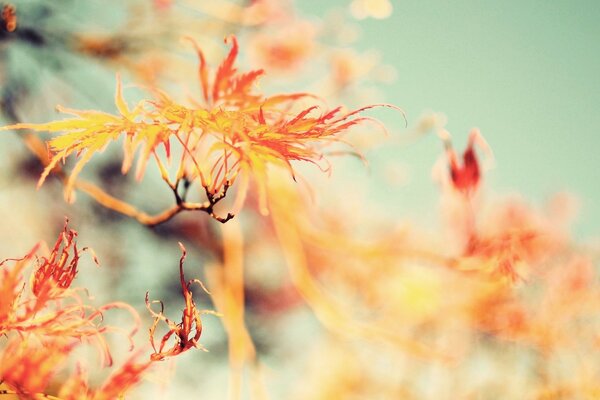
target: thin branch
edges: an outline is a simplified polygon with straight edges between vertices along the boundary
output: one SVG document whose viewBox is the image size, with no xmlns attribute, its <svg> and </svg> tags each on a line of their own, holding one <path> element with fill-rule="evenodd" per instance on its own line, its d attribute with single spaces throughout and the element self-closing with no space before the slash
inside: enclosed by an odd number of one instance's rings
<svg viewBox="0 0 600 400">
<path fill-rule="evenodd" d="M 128 203 L 112 196 L 93 184 L 83 180 L 77 180 L 75 187 L 87 194 L 104 207 L 135 219 L 140 223 L 147 226 L 155 226 L 166 222 L 182 211 L 202 211 L 207 213 L 214 219 L 222 223 L 226 222 L 233 218 L 234 214 L 228 213 L 225 217 L 221 217 L 215 214 L 213 209 L 216 204 L 226 196 L 219 196 L 211 199 L 207 202 L 202 203 L 186 202 L 182 200 L 178 203 L 167 209 L 157 214 L 153 215 L 148 214 L 140 210 Z"/>
<path fill-rule="evenodd" d="M 75 183 L 74 187 L 85 193 L 98 203 L 104 207 L 134 219 L 142 224 L 150 227 L 158 225 L 168 221 L 178 214 L 183 211 L 203 211 L 219 222 L 225 223 L 235 216 L 229 212 L 225 217 L 221 217 L 215 214 L 214 209 L 215 205 L 225 197 L 230 184 L 226 183 L 222 192 L 217 195 L 211 194 L 206 186 L 205 189 L 208 201 L 203 203 L 194 203 L 185 201 L 188 190 L 191 184 L 187 179 L 183 179 L 184 183 L 184 191 L 183 195 L 179 195 L 178 188 L 179 184 L 179 180 L 174 184 L 166 181 L 173 191 L 176 199 L 176 204 L 169 208 L 155 215 L 151 215 L 122 200 L 112 196 L 96 185 L 88 181 L 78 179 Z M 28 148 L 38 159 L 44 166 L 48 165 L 49 161 L 48 153 L 44 144 L 37 136 L 31 133 L 27 133 L 23 135 L 19 135 L 23 140 Z M 61 181 L 63 184 L 67 181 L 68 177 L 58 165 L 53 172 Z"/>
</svg>

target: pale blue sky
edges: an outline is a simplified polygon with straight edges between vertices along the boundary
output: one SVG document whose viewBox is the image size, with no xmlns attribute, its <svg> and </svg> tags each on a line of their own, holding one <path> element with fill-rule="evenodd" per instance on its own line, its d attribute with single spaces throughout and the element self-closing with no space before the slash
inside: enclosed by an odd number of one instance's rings
<svg viewBox="0 0 600 400">
<path fill-rule="evenodd" d="M 441 111 L 448 116 L 448 126 L 458 147 L 462 146 L 471 127 L 478 126 L 494 150 L 497 166 L 488 176 L 495 192 L 517 191 L 538 203 L 554 192 L 567 189 L 582 199 L 582 211 L 575 230 L 585 236 L 599 234 L 600 210 L 600 111 L 600 1 L 467 1 L 404 0 L 394 2 L 393 16 L 386 20 L 367 20 L 360 22 L 363 34 L 359 47 L 379 49 L 385 62 L 392 65 L 399 71 L 396 82 L 384 88 L 387 100 L 404 108 L 408 112 L 409 123 L 415 123 L 423 110 Z M 429 167 L 441 148 L 433 136 L 400 151 L 392 150 L 376 152 L 375 157 L 399 158 L 411 167 L 412 182 L 409 188 L 390 194 L 380 189 L 380 194 L 389 196 L 399 208 L 424 205 L 423 199 L 436 194 L 429 177 Z M 337 5 L 344 8 L 350 1 L 330 1 L 302 0 L 297 4 L 312 15 L 316 10 Z"/>
</svg>

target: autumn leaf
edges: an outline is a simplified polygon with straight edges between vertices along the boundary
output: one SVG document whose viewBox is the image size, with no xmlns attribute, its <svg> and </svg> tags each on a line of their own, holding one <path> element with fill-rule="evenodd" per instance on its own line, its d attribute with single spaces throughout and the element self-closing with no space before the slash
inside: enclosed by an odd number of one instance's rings
<svg viewBox="0 0 600 400">
<path fill-rule="evenodd" d="M 263 213 L 267 213 L 265 184 L 271 167 L 285 168 L 294 179 L 296 174 L 293 163 L 299 161 L 314 163 L 325 171 L 329 171 L 329 164 L 325 157 L 325 148 L 337 143 L 344 144 L 343 135 L 354 126 L 368 122 L 379 124 L 376 120 L 361 115 L 363 111 L 376 107 L 397 107 L 385 104 L 370 105 L 351 111 L 344 111 L 341 106 L 328 111 L 316 96 L 304 93 L 297 93 L 267 97 L 254 92 L 257 80 L 265 73 L 261 70 L 239 72 L 235 65 L 239 50 L 238 42 L 233 35 L 224 40 L 231 45 L 230 51 L 215 71 L 210 70 L 200 47 L 191 39 L 199 59 L 198 75 L 203 100 L 190 105 L 180 104 L 159 89 L 151 89 L 155 99 L 140 102 L 131 111 L 122 96 L 121 84 L 118 76 L 115 101 L 119 114 L 113 115 L 97 111 L 81 111 L 58 108 L 61 112 L 71 114 L 74 118 L 42 124 L 19 124 L 7 126 L 0 129 L 30 129 L 42 132 L 63 133 L 47 142 L 53 157 L 38 181 L 40 186 L 57 164 L 73 154 L 79 157 L 65 185 L 65 199 L 72 201 L 76 178 L 88 162 L 108 145 L 123 136 L 124 155 L 122 172 L 127 173 L 138 154 L 136 178 L 141 179 L 150 158 L 154 157 L 163 178 L 172 189 L 178 185 L 171 182 L 166 164 L 156 152 L 157 147 L 163 144 L 169 159 L 172 142 L 181 148 L 181 157 L 175 182 L 185 179 L 189 182 L 199 181 L 209 195 L 216 196 L 232 186 L 241 175 L 246 182 L 252 178 L 257 185 Z M 238 191 L 238 199 L 245 197 L 245 184 Z"/>
<path fill-rule="evenodd" d="M 119 332 L 124 334 L 130 342 L 139 325 L 139 316 L 129 304 L 115 302 L 96 307 L 85 303 L 82 297 L 83 289 L 70 287 L 77 273 L 80 253 L 75 242 L 76 231 L 68 229 L 67 221 L 53 248 L 48 254 L 38 255 L 41 246 L 37 245 L 22 259 L 8 259 L 0 262 L 0 327 L 0 335 L 8 335 L 15 332 L 21 335 L 32 335 L 50 340 L 54 338 L 71 339 L 88 342 L 97 348 L 104 364 L 108 365 L 112 364 L 112 357 L 103 334 L 110 332 Z M 117 309 L 125 310 L 132 315 L 134 322 L 132 327 L 129 331 L 120 327 L 107 326 L 102 324 L 105 312 Z M 28 280 L 25 276 L 25 272 L 34 263 Z"/>
<path fill-rule="evenodd" d="M 149 293 L 146 293 L 146 307 L 154 319 L 154 321 L 149 331 L 151 344 L 154 352 L 151 356 L 151 361 L 159 361 L 169 357 L 175 356 L 193 348 L 205 349 L 199 342 L 202 332 L 202 328 L 201 313 L 208 313 L 215 314 L 214 312 L 206 310 L 201 311 L 196 308 L 191 289 L 192 284 L 197 284 L 207 293 L 209 293 L 202 282 L 197 279 L 193 279 L 186 282 L 183 267 L 185 258 L 187 253 L 183 245 L 179 243 L 182 254 L 179 264 L 180 283 L 185 305 L 180 323 L 176 323 L 169 319 L 164 314 L 164 306 L 162 301 L 149 301 Z M 155 344 L 154 336 L 156 329 L 162 320 L 167 325 L 168 331 L 163 336 L 158 347 Z M 173 336 L 175 341 L 170 349 L 164 349 Z M 160 311 L 154 311 L 151 304 L 160 304 Z"/>
</svg>

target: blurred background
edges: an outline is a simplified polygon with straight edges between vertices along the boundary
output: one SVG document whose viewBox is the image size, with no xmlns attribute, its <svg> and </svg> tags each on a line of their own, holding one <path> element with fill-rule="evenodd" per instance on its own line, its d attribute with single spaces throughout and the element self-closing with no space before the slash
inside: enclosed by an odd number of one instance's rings
<svg viewBox="0 0 600 400">
<path fill-rule="evenodd" d="M 388 108 L 368 112 L 383 122 L 390 134 L 368 125 L 349 135 L 368 161 L 367 167 L 356 158 L 332 157 L 333 173 L 328 177 L 313 166 L 297 166 L 314 190 L 314 208 L 346 213 L 339 225 L 353 234 L 403 230 L 407 225 L 426 236 L 440 229 L 440 186 L 433 167 L 443 158 L 443 144 L 436 134 L 443 127 L 451 133 L 457 152 L 465 148 L 469 131 L 477 126 L 493 151 L 493 159 L 480 153 L 485 162 L 482 196 L 491 201 L 508 196 L 540 208 L 557 193 L 570 193 L 578 213 L 571 228 L 576 242 L 597 250 L 600 195 L 598 150 L 600 90 L 600 3 L 594 1 L 558 2 L 534 1 L 444 1 L 330 0 L 219 2 L 194 0 L 72 1 L 12 0 L 17 10 L 17 30 L 4 29 L 0 38 L 0 80 L 3 124 L 61 119 L 54 106 L 114 112 L 115 73 L 120 72 L 129 103 L 148 96 L 138 85 L 156 86 L 183 98 L 199 95 L 195 53 L 179 38 L 192 35 L 206 52 L 211 65 L 216 66 L 228 51 L 221 39 L 234 32 L 240 43 L 240 70 L 266 68 L 259 89 L 266 94 L 311 91 L 324 98 L 330 108 L 342 103 L 352 108 L 374 103 L 392 103 L 404 109 L 406 118 Z M 284 290 L 289 283 L 279 245 L 269 238 L 273 228 L 257 214 L 252 198 L 236 220 L 244 234 L 246 322 L 260 361 L 259 378 L 246 370 L 242 398 L 260 398 L 253 383 L 262 379 L 271 398 L 444 398 L 443 393 L 462 393 L 467 398 L 519 398 L 526 386 L 508 367 L 528 378 L 538 356 L 511 343 L 504 347 L 484 335 L 473 338 L 473 349 L 461 371 L 473 378 L 475 390 L 457 387 L 443 367 L 396 354 L 384 344 L 364 345 L 359 339 L 351 343 L 356 359 L 348 359 L 348 348 L 333 346 L 335 339 L 295 291 Z M 40 239 L 51 243 L 68 215 L 81 245 L 94 247 L 102 266 L 98 270 L 89 259 L 83 260 L 78 285 L 88 287 L 97 302 L 124 300 L 144 314 L 143 296 L 148 289 L 152 298 L 162 298 L 175 319 L 182 308 L 177 276 L 178 240 L 189 249 L 187 276 L 206 279 L 206 270 L 223 264 L 223 236 L 231 235 L 204 214 L 182 214 L 160 227 L 148 228 L 102 207 L 80 192 L 74 204 L 66 204 L 58 180 L 49 180 L 39 191 L 34 187 L 43 168 L 31 154 L 19 133 L 3 132 L 0 137 L 0 259 L 21 256 Z M 226 398 L 231 384 L 227 338 L 219 317 L 205 316 L 202 342 L 210 352 L 189 352 L 158 367 L 130 398 Z M 120 174 L 121 146 L 115 145 L 91 162 L 82 176 L 147 211 L 158 212 L 171 204 L 172 196 L 153 165 L 141 183 Z M 496 381 L 489 397 L 480 393 L 498 367 L 512 377 L 513 393 Z M 358 286 L 336 284 L 334 271 L 319 276 L 337 294 L 352 299 Z M 423 291 L 446 286 L 409 267 L 408 277 Z M 411 337 L 437 338 L 438 326 L 420 322 L 409 328 Z M 326 264 L 326 255 L 313 255 L 313 272 Z M 198 292 L 199 308 L 215 308 L 209 298 Z M 370 360 L 369 372 L 361 370 L 360 358 Z M 427 386 L 432 378 L 440 383 L 438 390 Z M 365 389 L 355 388 L 363 378 L 369 381 Z M 138 338 L 139 344 L 147 341 L 144 328 Z M 409 259 L 412 267 L 425 261 Z M 376 356 L 389 350 L 388 358 Z"/>
<path fill-rule="evenodd" d="M 600 178 L 596 147 L 600 115 L 595 110 L 600 101 L 600 79 L 597 72 L 600 66 L 600 28 L 596 22 L 600 12 L 600 4 L 592 1 L 563 2 L 519 1 L 498 3 L 475 1 L 440 2 L 436 1 L 392 1 L 393 13 L 386 19 L 366 18 L 357 22 L 361 35 L 355 49 L 375 51 L 381 61 L 395 68 L 395 80 L 380 87 L 387 101 L 401 106 L 408 114 L 409 124 L 416 124 L 420 116 L 432 112 L 445 114 L 448 128 L 460 150 L 471 127 L 479 127 L 493 150 L 497 165 L 486 178 L 494 189 L 501 192 L 518 192 L 527 198 L 539 202 L 556 192 L 567 190 L 580 198 L 582 208 L 575 229 L 579 237 L 597 235 L 600 211 L 595 205 L 600 201 L 600 193 L 594 183 Z M 400 161 L 409 171 L 410 184 L 394 190 L 383 191 L 374 175 L 370 186 L 393 207 L 395 216 L 410 208 L 424 215 L 436 198 L 436 189 L 429 178 L 431 161 L 441 151 L 435 137 L 431 135 L 414 145 L 398 149 L 387 148 L 370 157 L 375 169 L 392 160 Z M 302 1 L 297 4 L 306 14 L 334 5 L 343 9 L 348 2 Z"/>
</svg>

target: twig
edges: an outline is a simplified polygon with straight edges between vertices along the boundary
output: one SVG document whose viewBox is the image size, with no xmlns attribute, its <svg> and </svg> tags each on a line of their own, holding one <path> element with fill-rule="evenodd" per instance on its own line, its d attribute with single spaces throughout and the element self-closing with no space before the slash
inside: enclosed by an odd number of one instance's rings
<svg viewBox="0 0 600 400">
<path fill-rule="evenodd" d="M 183 195 L 179 195 L 178 189 L 179 179 L 175 184 L 171 184 L 168 180 L 165 180 L 174 192 L 176 204 L 169 208 L 155 215 L 151 215 L 122 200 L 111 195 L 96 185 L 86 180 L 78 179 L 74 186 L 78 189 L 85 193 L 102 206 L 109 209 L 134 219 L 140 223 L 150 227 L 158 225 L 168 221 L 178 214 L 183 211 L 203 211 L 219 222 L 225 223 L 235 216 L 229 212 L 225 217 L 221 217 L 215 214 L 214 208 L 218 202 L 225 198 L 227 191 L 230 186 L 229 182 L 226 183 L 222 192 L 218 194 L 209 193 L 207 186 L 205 189 L 208 201 L 203 203 L 186 202 L 185 200 L 190 184 L 188 180 L 184 179 L 184 190 Z M 19 135 L 23 140 L 28 148 L 38 159 L 45 167 L 50 161 L 44 144 L 38 137 L 31 133 L 27 133 L 23 135 Z M 64 171 L 58 165 L 53 172 L 61 181 L 64 185 L 68 178 Z"/>
</svg>

